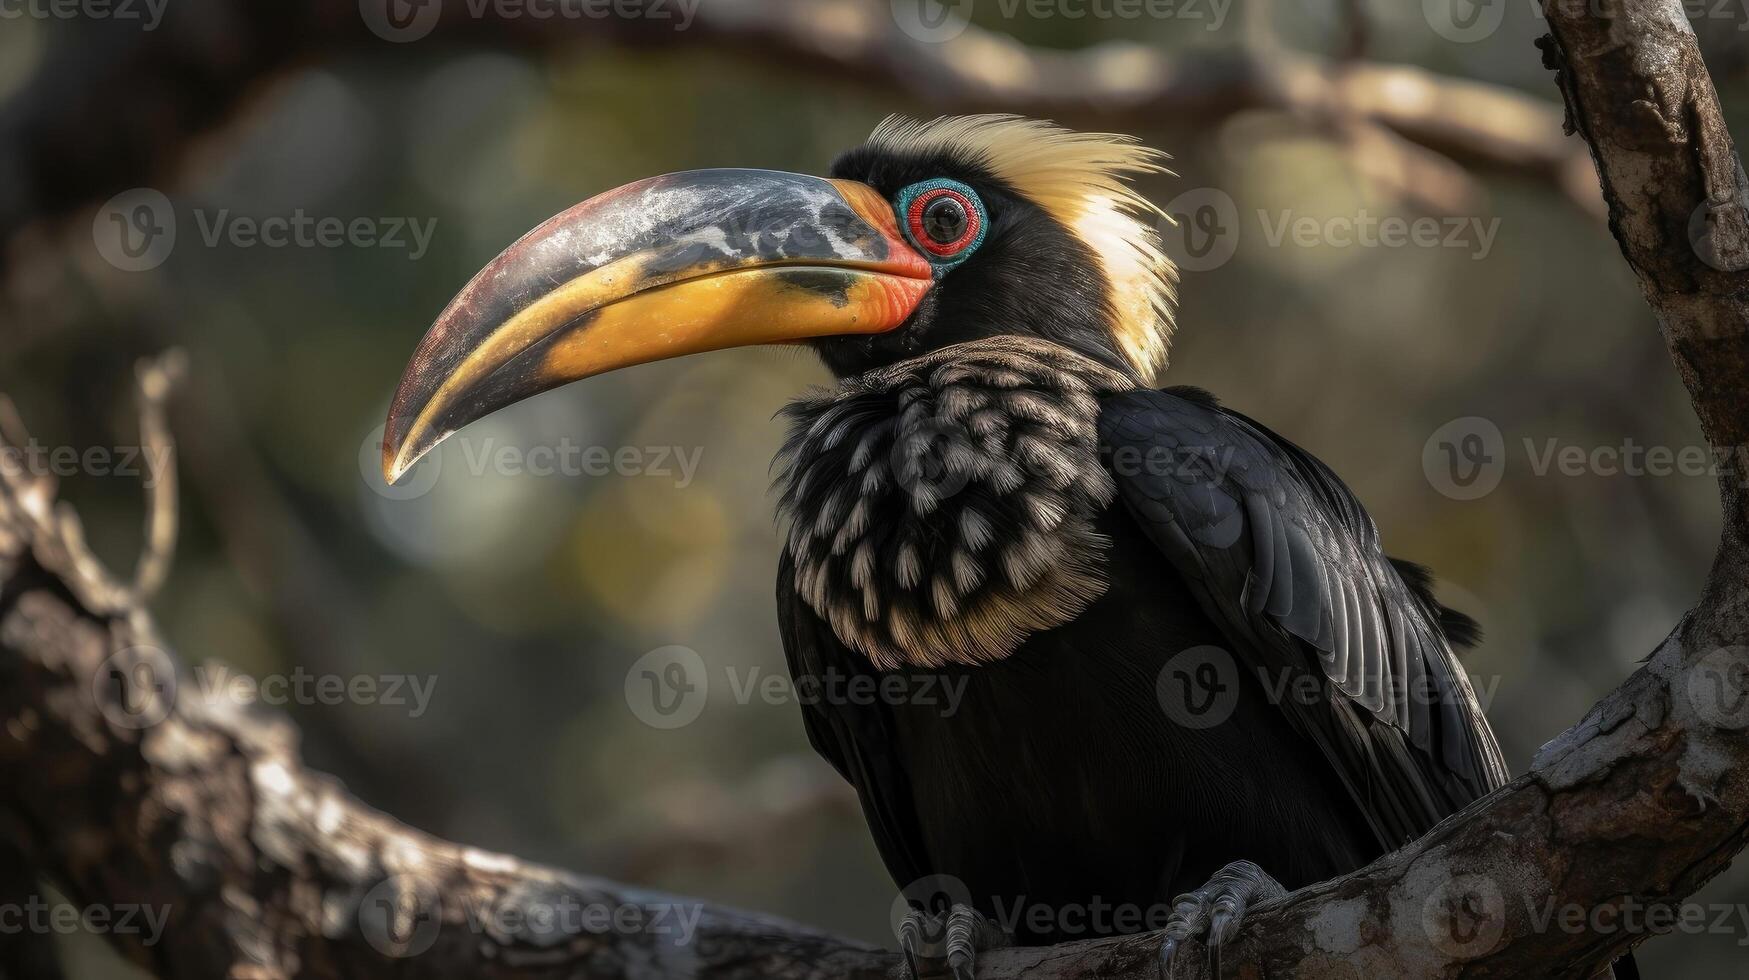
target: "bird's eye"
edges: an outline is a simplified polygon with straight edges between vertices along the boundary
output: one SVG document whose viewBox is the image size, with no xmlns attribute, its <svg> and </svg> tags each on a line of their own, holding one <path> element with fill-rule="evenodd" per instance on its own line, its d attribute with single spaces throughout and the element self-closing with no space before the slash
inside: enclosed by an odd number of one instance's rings
<svg viewBox="0 0 1749 980">
<path fill-rule="evenodd" d="M 927 201 L 920 201 L 920 228 L 922 235 L 932 243 L 951 248 L 957 247 L 971 229 L 968 210 L 964 201 L 952 191 L 942 190 L 934 193 Z"/>
<path fill-rule="evenodd" d="M 943 179 L 922 182 L 906 188 L 899 195 L 900 210 L 909 239 L 940 265 L 953 265 L 967 257 L 981 242 L 985 234 L 986 219 L 981 202 L 971 188 L 958 182 Z"/>
</svg>

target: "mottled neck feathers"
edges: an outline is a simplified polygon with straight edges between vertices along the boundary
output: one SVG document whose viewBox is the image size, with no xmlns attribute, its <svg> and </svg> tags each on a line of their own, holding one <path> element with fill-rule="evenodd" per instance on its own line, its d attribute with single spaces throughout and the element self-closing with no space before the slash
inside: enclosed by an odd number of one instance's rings
<svg viewBox="0 0 1749 980">
<path fill-rule="evenodd" d="M 1007 656 L 1031 633 L 1066 623 L 1104 592 L 1105 539 L 1094 530 L 1096 514 L 1113 498 L 1114 485 L 1099 456 L 1096 428 L 1100 396 L 1134 386 L 1122 375 L 1055 344 L 1013 336 L 949 347 L 803 396 L 785 409 L 791 431 L 779 458 L 779 512 L 786 521 L 797 591 L 843 641 L 882 668 L 984 663 Z"/>
</svg>

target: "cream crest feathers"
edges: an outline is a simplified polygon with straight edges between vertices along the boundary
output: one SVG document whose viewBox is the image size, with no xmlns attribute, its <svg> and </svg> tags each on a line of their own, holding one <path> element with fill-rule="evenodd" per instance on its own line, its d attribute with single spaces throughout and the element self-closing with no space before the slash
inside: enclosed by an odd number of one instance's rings
<svg viewBox="0 0 1749 980">
<path fill-rule="evenodd" d="M 1072 131 L 1046 121 L 1005 114 L 940 117 L 927 122 L 889 115 L 870 135 L 868 145 L 898 152 L 946 152 L 983 166 L 1077 235 L 1095 254 L 1112 288 L 1112 327 L 1120 349 L 1143 379 L 1149 379 L 1166 364 L 1178 272 L 1163 248 L 1157 226 L 1171 218 L 1129 184 L 1132 178 L 1165 171 L 1166 155 L 1123 135 Z"/>
</svg>

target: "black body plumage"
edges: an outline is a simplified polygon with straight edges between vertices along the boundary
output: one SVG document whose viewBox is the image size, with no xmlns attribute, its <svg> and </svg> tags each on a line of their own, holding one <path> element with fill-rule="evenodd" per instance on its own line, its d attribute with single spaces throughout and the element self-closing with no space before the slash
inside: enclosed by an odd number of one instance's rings
<svg viewBox="0 0 1749 980">
<path fill-rule="evenodd" d="M 782 507 L 791 529 L 777 592 L 786 653 L 797 677 L 932 671 L 965 688 L 951 717 L 937 704 L 814 704 L 803 709 L 810 741 L 857 789 L 884 860 L 900 886 L 941 874 L 962 885 L 978 910 L 1031 942 L 1159 926 L 1171 900 L 1231 860 L 1253 860 L 1291 888 L 1341 874 L 1423 833 L 1441 818 L 1504 781 L 1505 767 L 1420 576 L 1383 556 L 1375 528 L 1347 489 L 1311 456 L 1194 390 L 1148 391 L 1048 340 L 1009 338 L 949 348 L 874 372 L 794 405 Z M 1095 579 L 1071 613 L 1012 632 L 1008 649 L 898 646 L 882 618 L 901 608 L 927 643 L 954 636 L 952 619 L 992 599 L 973 588 L 945 607 L 931 602 L 933 581 L 968 554 L 981 563 L 976 581 L 1004 585 L 998 604 L 1029 607 L 1030 591 L 1000 577 L 998 556 L 1031 533 L 1051 533 L 1053 565 Z M 1162 701 L 1176 656 L 1213 650 L 1225 701 L 1207 725 Z M 935 435 L 914 445 L 919 470 L 946 476 L 918 496 L 891 475 L 911 432 Z M 1012 479 L 992 476 L 1017 461 L 1016 434 L 1032 434 L 1054 447 Z M 871 605 L 851 570 L 860 534 L 876 542 Z M 962 516 L 989 513 L 988 542 L 967 541 Z M 1029 495 L 1047 498 L 1056 523 L 1037 521 Z M 1086 918 L 1092 908 L 1125 909 L 1128 920 Z M 908 544 L 921 549 L 915 574 L 899 554 Z M 856 475 L 885 465 L 887 478 L 860 482 Z M 860 504 L 870 513 L 853 521 L 843 515 Z"/>
</svg>

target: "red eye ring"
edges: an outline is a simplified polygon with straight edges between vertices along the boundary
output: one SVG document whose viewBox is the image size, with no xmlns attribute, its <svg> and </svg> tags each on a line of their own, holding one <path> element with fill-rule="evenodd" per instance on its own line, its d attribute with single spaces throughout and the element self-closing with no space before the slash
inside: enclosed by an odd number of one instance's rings
<svg viewBox="0 0 1749 980">
<path fill-rule="evenodd" d="M 907 223 L 912 241 L 931 254 L 941 257 L 950 257 L 960 252 L 979 239 L 982 219 L 978 209 L 966 195 L 947 187 L 935 187 L 917 195 L 907 207 Z M 924 223 L 925 212 L 929 205 L 942 197 L 950 197 L 958 203 L 965 216 L 965 227 L 953 240 L 946 242 L 935 241 L 927 232 Z"/>
</svg>

